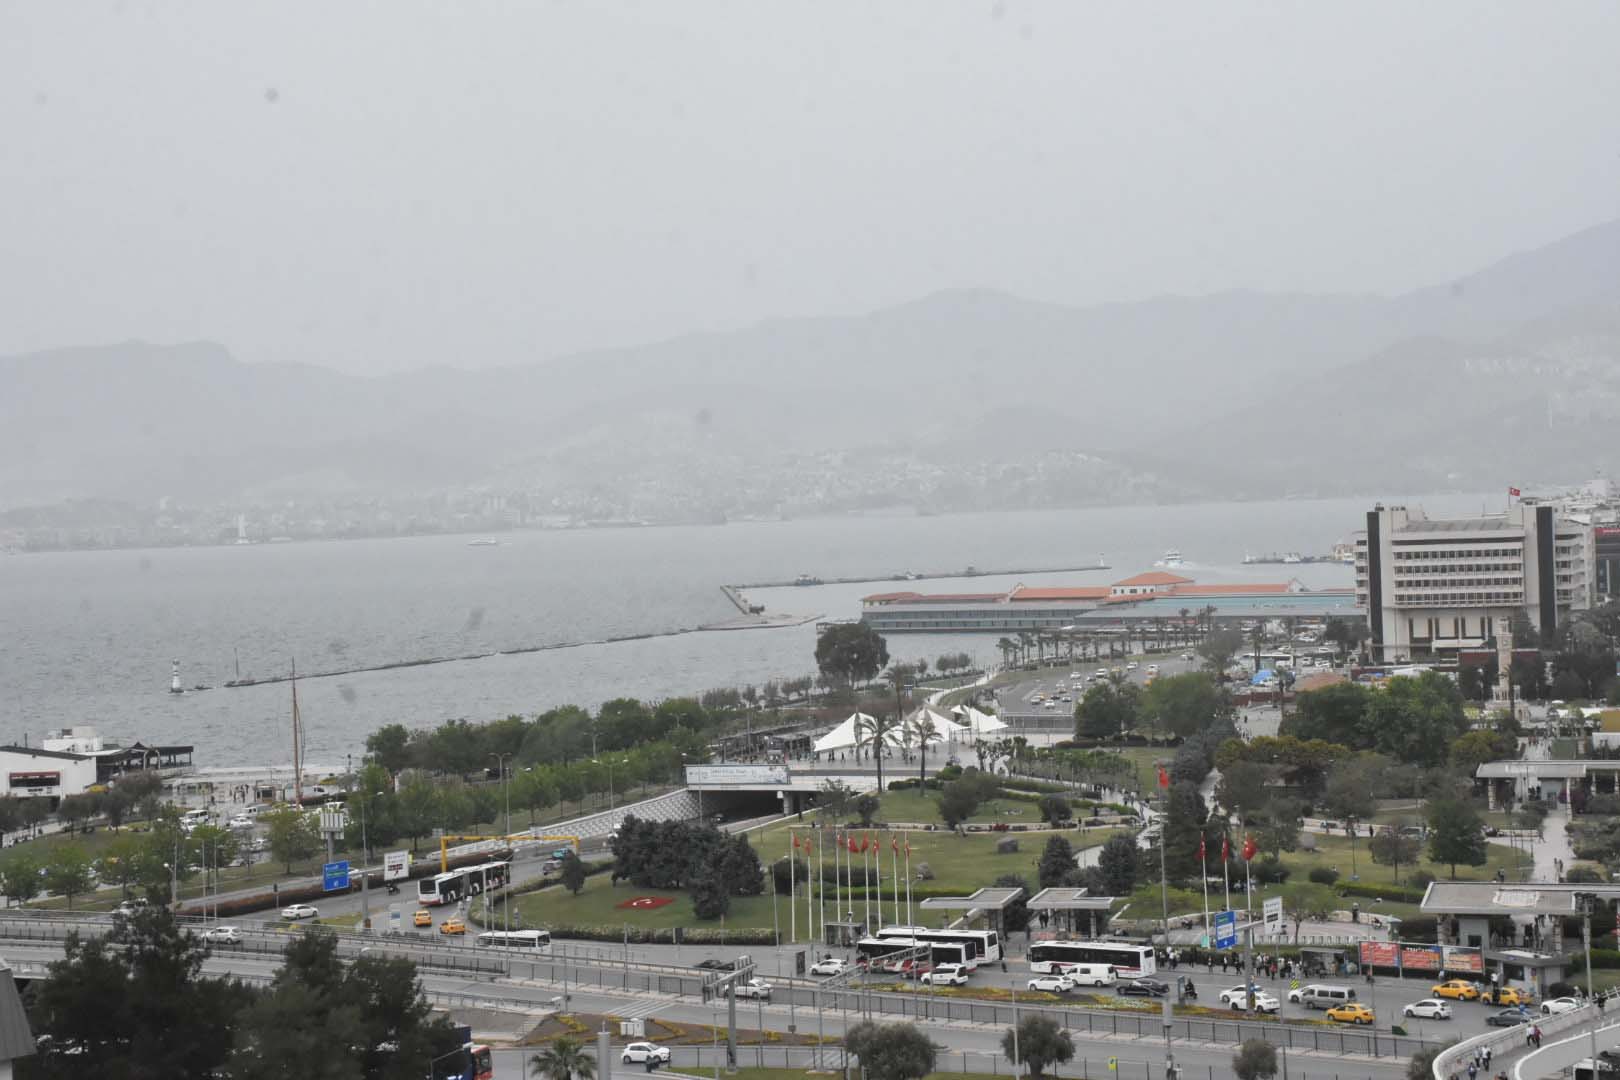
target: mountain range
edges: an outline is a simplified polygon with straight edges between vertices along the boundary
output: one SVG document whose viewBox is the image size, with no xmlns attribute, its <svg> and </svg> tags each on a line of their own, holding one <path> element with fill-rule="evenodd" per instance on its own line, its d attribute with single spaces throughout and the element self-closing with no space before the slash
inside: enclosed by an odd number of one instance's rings
<svg viewBox="0 0 1620 1080">
<path fill-rule="evenodd" d="M 86 345 L 0 359 L 0 509 L 95 497 L 143 501 L 169 495 L 200 503 L 493 486 L 513 490 L 634 484 L 652 473 L 704 483 L 721 503 L 730 471 L 775 461 L 877 454 L 963 467 L 1077 454 L 1110 480 L 1093 493 L 1097 499 L 1265 496 L 1486 487 L 1582 477 L 1615 463 L 1614 421 L 1620 418 L 1620 223 L 1611 221 L 1448 282 L 1399 296 L 1227 293 L 1082 307 L 1036 302 L 989 290 L 944 292 L 862 315 L 768 321 L 749 327 L 494 369 L 435 368 L 368 379 L 305 365 L 243 365 L 218 343 Z"/>
</svg>

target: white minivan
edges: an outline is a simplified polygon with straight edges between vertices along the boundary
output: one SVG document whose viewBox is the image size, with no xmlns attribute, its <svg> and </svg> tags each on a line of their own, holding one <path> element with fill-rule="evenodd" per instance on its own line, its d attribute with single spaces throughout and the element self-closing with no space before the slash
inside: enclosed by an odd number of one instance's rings
<svg viewBox="0 0 1620 1080">
<path fill-rule="evenodd" d="M 1114 967 L 1104 964 L 1083 964 L 1062 965 L 1062 973 L 1066 975 L 1078 986 L 1112 986 L 1116 980 L 1116 973 Z"/>
</svg>

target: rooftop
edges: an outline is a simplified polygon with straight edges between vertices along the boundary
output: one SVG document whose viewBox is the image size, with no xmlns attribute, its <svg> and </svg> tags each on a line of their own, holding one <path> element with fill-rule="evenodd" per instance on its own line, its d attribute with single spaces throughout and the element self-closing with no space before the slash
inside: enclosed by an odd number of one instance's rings
<svg viewBox="0 0 1620 1080">
<path fill-rule="evenodd" d="M 1121 581 L 1113 583 L 1115 587 L 1138 586 L 1150 586 L 1192 584 L 1194 580 L 1163 571 L 1149 571 Z"/>
<path fill-rule="evenodd" d="M 1027 902 L 1027 907 L 1032 910 L 1073 910 L 1108 911 L 1117 898 L 1106 896 L 1092 896 L 1084 889 L 1054 887 L 1041 890 Z"/>
<path fill-rule="evenodd" d="M 1106 586 L 1066 587 L 1029 587 L 1019 586 L 1008 595 L 1008 599 L 1014 602 L 1032 601 L 1077 600 L 1101 600 L 1110 597 L 1110 588 Z"/>
<path fill-rule="evenodd" d="M 1395 532 L 1395 539 L 1405 533 L 1456 533 L 1501 531 L 1505 530 L 1522 531 L 1522 527 L 1510 523 L 1505 517 L 1496 516 L 1482 518 L 1410 520 Z"/>
<path fill-rule="evenodd" d="M 1593 893 L 1608 902 L 1620 898 L 1620 885 L 1595 885 L 1527 882 L 1516 884 L 1502 884 L 1495 882 L 1451 882 L 1437 881 L 1430 884 L 1420 905 L 1423 912 L 1462 915 L 1571 915 L 1579 912 L 1576 893 Z"/>
<path fill-rule="evenodd" d="M 82 761 L 91 760 L 91 755 L 49 750 L 45 750 L 38 747 L 32 747 L 12 745 L 0 746 L 0 752 L 14 753 L 15 754 L 73 761 Z"/>
</svg>

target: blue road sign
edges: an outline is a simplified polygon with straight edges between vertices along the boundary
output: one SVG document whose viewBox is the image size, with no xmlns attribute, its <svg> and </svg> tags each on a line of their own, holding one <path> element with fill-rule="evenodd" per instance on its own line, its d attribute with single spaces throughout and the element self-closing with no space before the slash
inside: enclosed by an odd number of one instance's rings
<svg viewBox="0 0 1620 1080">
<path fill-rule="evenodd" d="M 349 878 L 350 864 L 346 861 L 331 862 L 323 865 L 323 888 L 325 892 L 331 892 L 347 890 L 350 886 Z"/>
<path fill-rule="evenodd" d="M 1237 941 L 1236 918 L 1236 912 L 1228 910 L 1217 913 L 1214 920 L 1215 932 L 1215 947 L 1221 949 L 1234 947 Z"/>
</svg>

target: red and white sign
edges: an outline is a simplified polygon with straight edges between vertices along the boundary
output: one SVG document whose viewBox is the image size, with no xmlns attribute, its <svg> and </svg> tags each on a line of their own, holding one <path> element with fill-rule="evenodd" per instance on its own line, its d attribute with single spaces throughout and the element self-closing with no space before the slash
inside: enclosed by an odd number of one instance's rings
<svg viewBox="0 0 1620 1080">
<path fill-rule="evenodd" d="M 634 909 L 647 910 L 664 906 L 674 902 L 673 897 L 645 896 L 639 896 L 621 902 L 614 906 L 620 909 Z"/>
</svg>

